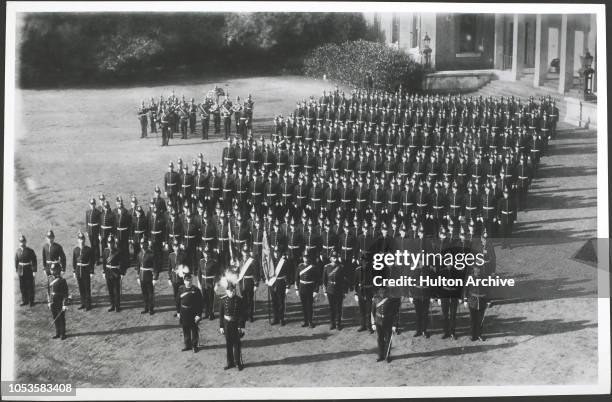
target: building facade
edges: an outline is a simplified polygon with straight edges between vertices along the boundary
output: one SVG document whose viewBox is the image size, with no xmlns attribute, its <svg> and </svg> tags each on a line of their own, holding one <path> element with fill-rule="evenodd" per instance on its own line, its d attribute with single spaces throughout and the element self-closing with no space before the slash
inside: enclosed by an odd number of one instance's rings
<svg viewBox="0 0 612 402">
<path fill-rule="evenodd" d="M 546 84 L 563 94 L 580 84 L 579 79 L 584 63 L 584 57 L 588 51 L 593 58 L 592 68 L 597 72 L 596 33 L 596 14 L 481 14 L 459 13 L 365 13 L 368 23 L 378 28 L 384 34 L 385 42 L 407 52 L 420 62 L 424 62 L 422 50 L 427 47 L 431 48 L 430 65 L 435 72 L 488 70 L 497 72 L 500 79 L 517 80 L 528 78 L 533 80 L 532 85 L 537 88 Z M 592 86 L 596 94 L 596 73 Z"/>
</svg>

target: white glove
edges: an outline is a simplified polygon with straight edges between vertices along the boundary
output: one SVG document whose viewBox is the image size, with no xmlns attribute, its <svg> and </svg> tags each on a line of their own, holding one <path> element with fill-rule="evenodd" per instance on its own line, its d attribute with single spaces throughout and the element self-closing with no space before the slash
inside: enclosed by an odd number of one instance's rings
<svg viewBox="0 0 612 402">
<path fill-rule="evenodd" d="M 324 292 L 325 297 L 329 296 L 327 294 L 327 292 Z"/>
<path fill-rule="evenodd" d="M 220 328 L 219 331 L 221 335 L 224 335 L 224 328 Z"/>
<path fill-rule="evenodd" d="M 62 311 L 66 311 L 67 310 L 67 306 L 62 306 Z"/>
<path fill-rule="evenodd" d="M 296 296 L 299 296 L 299 292 L 296 288 L 295 294 L 296 292 Z"/>
<path fill-rule="evenodd" d="M 439 299 L 436 299 L 437 304 L 440 306 L 441 304 L 441 299 L 437 298 Z"/>
<path fill-rule="evenodd" d="M 199 316 L 195 316 L 195 321 L 196 323 L 200 321 L 201 319 L 201 317 Z"/>
<path fill-rule="evenodd" d="M 288 294 L 290 290 L 289 288 L 286 288 L 286 294 Z"/>
<path fill-rule="evenodd" d="M 238 330 L 240 334 L 244 334 L 244 332 L 245 332 L 243 328 L 239 328 Z"/>
<path fill-rule="evenodd" d="M 318 292 L 313 292 L 313 298 L 316 297 L 317 293 Z"/>
<path fill-rule="evenodd" d="M 49 310 L 51 307 L 51 303 L 47 303 Z"/>
<path fill-rule="evenodd" d="M 172 286 L 172 282 L 169 278 L 168 281 L 169 286 Z"/>
<path fill-rule="evenodd" d="M 105 280 L 105 273 L 102 273 L 102 276 Z"/>
<path fill-rule="evenodd" d="M 354 298 L 357 303 L 359 302 L 359 298 L 357 294 L 356 295 L 355 293 Z"/>
<path fill-rule="evenodd" d="M 75 279 L 77 277 L 76 274 L 77 273 L 73 273 L 72 277 L 73 276 Z"/>
<path fill-rule="evenodd" d="M 176 313 L 177 318 L 181 319 L 180 318 L 180 313 Z"/>
<path fill-rule="evenodd" d="M 137 278 L 137 282 L 140 286 L 140 280 L 141 279 Z"/>
<path fill-rule="evenodd" d="M 463 304 L 465 308 L 468 308 L 468 302 L 466 301 L 464 301 Z"/>
<path fill-rule="evenodd" d="M 397 329 L 394 325 L 392 328 L 392 333 L 396 334 Z"/>
<path fill-rule="evenodd" d="M 254 286 L 253 289 L 254 292 L 258 291 L 257 290 L 257 286 Z"/>
<path fill-rule="evenodd" d="M 411 297 L 408 298 L 409 303 L 413 303 L 413 298 Z"/>
<path fill-rule="evenodd" d="M 153 280 L 152 282 L 153 286 L 155 286 L 157 282 L 157 280 Z"/>
<path fill-rule="evenodd" d="M 376 331 L 376 325 L 372 324 L 371 329 L 373 330 L 371 331 Z"/>
<path fill-rule="evenodd" d="M 90 275 L 90 279 L 93 279 L 94 275 L 93 273 L 91 274 Z"/>
</svg>

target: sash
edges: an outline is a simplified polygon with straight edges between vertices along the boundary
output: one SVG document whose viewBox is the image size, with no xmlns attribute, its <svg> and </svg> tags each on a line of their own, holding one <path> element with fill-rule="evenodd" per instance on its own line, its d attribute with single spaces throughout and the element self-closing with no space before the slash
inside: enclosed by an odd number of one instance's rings
<svg viewBox="0 0 612 402">
<path fill-rule="evenodd" d="M 243 266 L 240 273 L 239 274 L 238 281 L 240 281 L 243 277 L 250 266 L 254 260 L 250 256 Z"/>
<path fill-rule="evenodd" d="M 58 281 L 59 281 L 60 278 L 55 278 L 49 285 L 49 287 L 51 287 Z"/>
<path fill-rule="evenodd" d="M 340 265 L 337 265 L 329 274 L 329 276 L 335 276 L 338 272 L 340 268 Z"/>
<path fill-rule="evenodd" d="M 270 282 L 269 286 L 272 286 L 275 282 L 281 270 L 284 265 L 285 259 L 284 257 L 281 257 L 276 267 L 273 278 L 270 278 Z"/>
<path fill-rule="evenodd" d="M 313 264 L 309 265 L 299 272 L 299 274 L 300 276 L 307 272 L 314 266 L 311 265 Z"/>
<path fill-rule="evenodd" d="M 381 306 L 386 302 L 388 298 L 386 298 L 382 299 L 379 303 L 376 304 L 376 308 L 380 307 Z"/>
</svg>

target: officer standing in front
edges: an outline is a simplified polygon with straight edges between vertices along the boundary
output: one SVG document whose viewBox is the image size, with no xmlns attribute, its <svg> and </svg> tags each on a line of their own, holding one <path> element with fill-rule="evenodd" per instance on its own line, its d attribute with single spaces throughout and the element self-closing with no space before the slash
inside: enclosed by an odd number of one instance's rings
<svg viewBox="0 0 612 402">
<path fill-rule="evenodd" d="M 191 271 L 185 266 L 182 272 L 183 284 L 179 289 L 179 297 L 180 307 L 179 320 L 182 327 L 184 340 L 184 347 L 181 351 L 187 351 L 191 349 L 196 353 L 198 352 L 199 336 L 199 331 L 198 324 L 201 318 L 203 307 L 201 292 L 192 279 Z"/>
<path fill-rule="evenodd" d="M 225 335 L 226 343 L 227 365 L 223 368 L 226 370 L 237 366 L 239 371 L 243 369 L 243 363 L 241 353 L 241 338 L 244 334 L 245 320 L 243 299 L 235 293 L 236 285 L 232 282 L 228 282 L 226 289 L 226 296 L 221 304 L 220 317 L 220 334 Z"/>
<path fill-rule="evenodd" d="M 465 307 L 469 308 L 471 325 L 471 341 L 475 341 L 478 340 L 483 341 L 485 340 L 481 333 L 486 309 L 491 306 L 488 300 L 487 286 L 469 284 L 463 288 L 463 301 Z M 487 275 L 482 268 L 475 264 L 471 269 L 469 276 L 475 279 L 481 279 Z"/>
<path fill-rule="evenodd" d="M 396 333 L 399 316 L 400 299 L 389 297 L 385 288 L 379 287 L 372 300 L 371 316 L 372 330 L 376 330 L 377 336 L 378 354 L 377 363 L 386 359 L 388 363 L 391 362 L 390 352 L 392 335 Z"/>
<path fill-rule="evenodd" d="M 62 276 L 62 272 L 60 264 L 51 262 L 49 276 L 50 281 L 48 287 L 48 306 L 51 311 L 56 333 L 52 338 L 54 339 L 61 338 L 62 340 L 66 339 L 66 328 L 65 313 L 67 309 L 67 304 L 69 299 L 68 286 L 66 280 Z"/>
</svg>

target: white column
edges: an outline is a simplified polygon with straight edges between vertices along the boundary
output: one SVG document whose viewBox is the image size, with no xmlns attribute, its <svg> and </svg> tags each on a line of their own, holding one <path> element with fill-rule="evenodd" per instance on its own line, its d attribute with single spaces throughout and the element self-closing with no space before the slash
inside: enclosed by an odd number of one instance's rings
<svg viewBox="0 0 612 402">
<path fill-rule="evenodd" d="M 539 14 L 536 17 L 536 32 L 534 74 L 534 87 L 539 87 L 543 84 L 547 77 L 548 65 L 548 16 Z"/>
<path fill-rule="evenodd" d="M 494 68 L 500 70 L 503 68 L 504 31 L 504 14 L 496 14 L 495 17 L 494 40 Z"/>
<path fill-rule="evenodd" d="M 565 14 L 563 14 L 561 18 L 560 41 L 559 39 L 560 53 L 560 67 L 558 93 L 562 94 L 566 93 L 573 85 L 574 55 L 574 49 L 575 33 L 573 16 Z"/>
<path fill-rule="evenodd" d="M 512 65 L 511 78 L 515 81 L 521 77 L 523 71 L 524 65 L 525 39 L 525 35 L 524 16 L 520 14 L 514 14 L 513 19 L 513 34 Z"/>
</svg>

